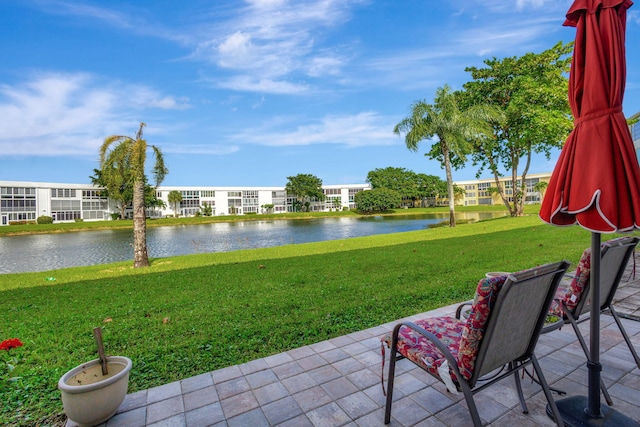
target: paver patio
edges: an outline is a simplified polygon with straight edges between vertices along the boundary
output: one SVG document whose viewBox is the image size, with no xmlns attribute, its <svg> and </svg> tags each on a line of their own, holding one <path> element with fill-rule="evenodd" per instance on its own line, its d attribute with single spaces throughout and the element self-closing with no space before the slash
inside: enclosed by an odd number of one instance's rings
<svg viewBox="0 0 640 427">
<path fill-rule="evenodd" d="M 106 427 L 167 426 L 216 426 L 220 427 L 305 426 L 327 427 L 340 426 L 360 427 L 383 426 L 385 399 L 380 381 L 381 367 L 380 336 L 392 329 L 396 321 L 386 324 L 253 361 L 218 370 L 128 395 L 115 416 L 102 426 Z M 391 426 L 469 426 L 471 422 L 463 397 L 449 393 L 443 385 L 404 359 L 397 364 Z M 616 410 L 636 420 L 640 420 L 640 372 L 611 316 L 602 315 L 601 348 L 602 377 L 613 399 Z M 509 377 L 475 396 L 481 418 L 492 426 L 554 426 L 545 411 L 546 402 L 540 386 L 525 378 L 523 386 L 530 413 L 525 416 L 521 411 L 513 379 Z M 541 336 L 535 351 L 550 386 L 566 390 L 570 395 L 587 395 L 587 378 L 586 359 L 571 327 L 567 325 L 560 330 Z M 636 348 L 640 350 L 640 272 L 636 278 L 631 261 L 616 297 L 615 307 L 624 318 L 623 323 Z M 427 316 L 453 315 L 458 304 L 453 304 L 408 319 Z M 582 322 L 581 329 L 588 340 L 589 322 Z M 73 427 L 75 423 L 68 421 L 66 427 Z"/>
</svg>

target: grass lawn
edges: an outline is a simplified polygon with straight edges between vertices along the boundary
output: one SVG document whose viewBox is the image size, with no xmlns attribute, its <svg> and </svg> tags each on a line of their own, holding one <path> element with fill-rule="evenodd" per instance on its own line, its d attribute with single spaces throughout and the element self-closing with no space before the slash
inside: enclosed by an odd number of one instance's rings
<svg viewBox="0 0 640 427">
<path fill-rule="evenodd" d="M 517 218 L 503 218 L 468 224 L 412 232 L 212 254 L 202 254 L 152 260 L 152 267 L 133 270 L 130 262 L 36 273 L 0 275 L 0 339 L 19 338 L 25 346 L 0 353 L 0 425 L 55 425 L 64 419 L 57 381 L 67 370 L 96 356 L 92 328 L 101 325 L 107 354 L 129 356 L 133 361 L 129 393 L 368 328 L 406 316 L 471 298 L 479 279 L 488 271 L 513 271 L 563 259 L 575 262 L 590 243 L 590 234 L 579 227 L 558 228 L 543 224 L 536 215 Z"/>
</svg>

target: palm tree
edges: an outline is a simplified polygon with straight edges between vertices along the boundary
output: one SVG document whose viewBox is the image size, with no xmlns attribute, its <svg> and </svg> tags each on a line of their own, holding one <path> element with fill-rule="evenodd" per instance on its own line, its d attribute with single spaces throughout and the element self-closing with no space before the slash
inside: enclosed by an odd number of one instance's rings
<svg viewBox="0 0 640 427">
<path fill-rule="evenodd" d="M 168 197 L 168 202 L 172 204 L 174 212 L 174 217 L 178 217 L 177 212 L 178 204 L 183 200 L 182 193 L 177 190 L 173 190 L 169 192 Z"/>
<path fill-rule="evenodd" d="M 145 167 L 148 144 L 143 137 L 143 129 L 147 124 L 141 123 L 135 139 L 128 136 L 114 135 L 106 137 L 100 149 L 100 169 L 107 174 L 111 171 L 116 170 L 116 166 L 121 163 L 127 165 L 129 170 L 127 175 L 131 181 L 125 184 L 133 186 L 134 252 L 134 268 L 149 266 L 146 239 L 146 222 L 144 190 L 145 182 Z M 164 164 L 163 154 L 158 147 L 151 145 L 154 153 L 155 163 L 152 170 L 155 180 L 156 187 L 160 185 L 168 171 Z"/>
<path fill-rule="evenodd" d="M 540 194 L 541 202 L 543 198 L 549 183 L 545 181 L 539 181 L 534 185 L 533 189 Z"/>
<path fill-rule="evenodd" d="M 502 113 L 497 109 L 488 105 L 477 105 L 464 110 L 459 107 L 457 94 L 451 91 L 449 85 L 437 89 L 433 106 L 423 101 L 416 102 L 411 109 L 411 115 L 404 119 L 394 127 L 394 133 L 399 135 L 404 133 L 406 147 L 412 151 L 417 151 L 419 142 L 436 136 L 437 140 L 432 147 L 429 156 L 439 160 L 445 169 L 448 192 L 450 219 L 450 227 L 455 227 L 455 196 L 451 169 L 453 164 L 462 165 L 471 149 L 470 141 L 482 135 L 490 135 L 492 130 L 491 121 L 498 121 L 502 119 Z"/>
</svg>

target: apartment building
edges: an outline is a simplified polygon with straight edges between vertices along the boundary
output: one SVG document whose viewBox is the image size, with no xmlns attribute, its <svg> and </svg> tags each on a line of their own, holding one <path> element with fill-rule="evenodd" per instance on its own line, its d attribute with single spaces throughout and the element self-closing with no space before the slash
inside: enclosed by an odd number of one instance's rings
<svg viewBox="0 0 640 427">
<path fill-rule="evenodd" d="M 51 216 L 57 222 L 111 220 L 113 214 L 118 212 L 114 203 L 102 194 L 101 189 L 89 184 L 71 184 L 7 181 L 0 181 L 0 225 L 8 225 L 15 222 L 33 222 L 40 216 Z M 295 197 L 286 193 L 284 187 L 211 187 L 207 186 L 189 187 L 161 186 L 157 188 L 157 197 L 164 203 L 163 207 L 154 208 L 147 211 L 148 217 L 164 217 L 169 215 L 192 216 L 199 212 L 205 203 L 212 208 L 212 215 L 276 213 L 293 212 Z M 372 188 L 368 184 L 352 184 L 348 185 L 329 185 L 323 186 L 325 201 L 311 201 L 310 210 L 315 211 L 329 211 L 355 208 L 355 193 Z M 169 193 L 175 190 L 181 192 L 182 200 L 176 207 L 169 203 Z"/>
<path fill-rule="evenodd" d="M 478 180 L 460 181 L 453 183 L 464 189 L 465 193 L 464 197 L 456 199 L 456 205 L 468 206 L 483 205 L 502 205 L 503 203 L 499 195 L 492 190 L 497 186 L 494 178 L 487 178 Z M 552 174 L 550 173 L 532 174 L 527 174 L 525 181 L 526 192 L 525 199 L 525 203 L 541 203 L 543 194 L 543 191 L 537 191 L 536 186 L 539 182 L 543 181 L 548 183 Z M 511 177 L 501 177 L 500 182 L 509 201 L 513 201 L 513 191 Z M 517 185 L 521 185 L 521 178 L 518 178 Z"/>
</svg>

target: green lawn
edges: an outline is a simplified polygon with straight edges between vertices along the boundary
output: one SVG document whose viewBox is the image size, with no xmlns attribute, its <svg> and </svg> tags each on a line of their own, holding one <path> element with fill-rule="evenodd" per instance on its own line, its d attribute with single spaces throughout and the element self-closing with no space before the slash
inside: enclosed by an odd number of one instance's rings
<svg viewBox="0 0 640 427">
<path fill-rule="evenodd" d="M 0 425 L 54 425 L 63 419 L 57 380 L 69 369 L 96 356 L 92 328 L 102 326 L 107 355 L 126 355 L 133 360 L 129 392 L 133 392 L 385 323 L 406 316 L 471 298 L 479 279 L 488 271 L 512 271 L 562 259 L 575 262 L 590 243 L 589 233 L 578 227 L 559 228 L 543 224 L 536 215 L 518 218 L 506 218 L 413 232 L 224 253 L 202 254 L 153 260 L 150 268 L 132 270 L 130 262 L 45 272 L 0 275 L 0 340 L 16 337 L 23 341 L 25 346 L 0 354 Z"/>
</svg>

